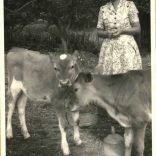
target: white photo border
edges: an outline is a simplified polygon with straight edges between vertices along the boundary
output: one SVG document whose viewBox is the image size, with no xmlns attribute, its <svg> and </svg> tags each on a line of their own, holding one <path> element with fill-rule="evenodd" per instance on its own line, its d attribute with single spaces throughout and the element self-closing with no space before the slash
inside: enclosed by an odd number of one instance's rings
<svg viewBox="0 0 156 156">
<path fill-rule="evenodd" d="M 5 69 L 4 71 L 5 67 L 4 59 L 5 61 L 4 50 L 4 1 L 1 0 L 0 3 L 0 134 L 0 156 L 5 156 L 6 154 L 6 146 L 5 127 Z M 151 45 L 151 56 L 152 74 L 152 115 L 153 120 L 152 125 L 152 156 L 156 156 L 156 148 L 153 147 L 156 147 L 156 121 L 155 123 L 156 115 L 156 4 L 155 0 L 150 0 L 151 4 Z"/>
</svg>

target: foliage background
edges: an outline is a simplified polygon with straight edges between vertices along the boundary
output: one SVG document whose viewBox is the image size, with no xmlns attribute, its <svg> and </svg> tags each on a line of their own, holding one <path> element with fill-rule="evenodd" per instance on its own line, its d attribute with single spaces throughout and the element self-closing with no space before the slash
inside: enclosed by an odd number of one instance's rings
<svg viewBox="0 0 156 156">
<path fill-rule="evenodd" d="M 10 47 L 15 46 L 24 47 L 29 49 L 48 51 L 59 51 L 70 52 L 76 49 L 88 51 L 97 54 L 99 53 L 100 43 L 101 43 L 98 39 L 95 28 L 96 28 L 98 14 L 100 6 L 105 4 L 109 0 L 33 0 L 29 1 L 25 0 L 5 0 L 4 2 L 5 36 L 5 46 L 6 52 Z M 150 0 L 135 0 L 134 2 L 139 10 L 140 24 L 141 22 L 142 32 L 140 36 L 136 36 L 136 39 L 139 45 L 141 50 L 141 54 L 150 53 Z"/>
</svg>

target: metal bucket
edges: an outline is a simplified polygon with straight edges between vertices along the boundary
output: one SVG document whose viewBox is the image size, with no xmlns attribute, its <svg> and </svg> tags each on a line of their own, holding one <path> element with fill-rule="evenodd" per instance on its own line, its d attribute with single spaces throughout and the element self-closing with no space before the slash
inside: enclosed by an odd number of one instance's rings
<svg viewBox="0 0 156 156">
<path fill-rule="evenodd" d="M 124 138 L 118 134 L 115 133 L 115 130 L 113 126 L 112 129 L 112 134 L 111 134 L 104 138 L 104 156 L 124 156 L 125 145 L 124 144 Z"/>
</svg>

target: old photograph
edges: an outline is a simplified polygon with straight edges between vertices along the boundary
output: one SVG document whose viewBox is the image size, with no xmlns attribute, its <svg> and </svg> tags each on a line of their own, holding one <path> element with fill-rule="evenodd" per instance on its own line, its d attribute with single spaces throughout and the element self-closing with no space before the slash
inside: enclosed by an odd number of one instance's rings
<svg viewBox="0 0 156 156">
<path fill-rule="evenodd" d="M 5 106 L 5 120 L 4 124 L 5 130 L 5 155 L 10 156 L 116 156 L 152 156 L 152 104 L 151 73 L 152 69 L 151 58 L 152 49 L 151 28 L 151 0 L 28 0 L 4 0 L 4 56 L 5 60 L 4 64 Z"/>
</svg>

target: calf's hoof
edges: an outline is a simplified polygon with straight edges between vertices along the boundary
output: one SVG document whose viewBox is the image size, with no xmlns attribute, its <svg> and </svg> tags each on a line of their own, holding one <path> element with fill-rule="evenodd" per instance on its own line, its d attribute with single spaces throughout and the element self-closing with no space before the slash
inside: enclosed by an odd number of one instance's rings
<svg viewBox="0 0 156 156">
<path fill-rule="evenodd" d="M 62 148 L 63 154 L 65 156 L 71 155 L 70 154 L 70 152 L 69 147 L 65 146 L 67 147 Z"/>
<path fill-rule="evenodd" d="M 63 155 L 65 156 L 69 156 L 70 155 L 70 151 L 63 151 Z"/>
<path fill-rule="evenodd" d="M 7 132 L 7 139 L 12 139 L 13 137 L 13 135 L 12 134 L 8 134 Z"/>
<path fill-rule="evenodd" d="M 13 137 L 13 135 L 12 130 L 7 130 L 7 136 L 6 134 L 7 139 L 12 139 Z"/>
<path fill-rule="evenodd" d="M 79 146 L 82 144 L 82 140 L 81 139 L 77 139 L 76 141 L 75 139 L 75 143 L 78 147 Z"/>
<path fill-rule="evenodd" d="M 24 134 L 24 139 L 26 139 L 30 138 L 30 134 L 29 133 L 25 133 L 27 134 Z"/>
<path fill-rule="evenodd" d="M 70 152 L 69 154 L 64 154 L 64 156 L 70 156 Z"/>
</svg>

